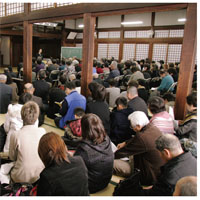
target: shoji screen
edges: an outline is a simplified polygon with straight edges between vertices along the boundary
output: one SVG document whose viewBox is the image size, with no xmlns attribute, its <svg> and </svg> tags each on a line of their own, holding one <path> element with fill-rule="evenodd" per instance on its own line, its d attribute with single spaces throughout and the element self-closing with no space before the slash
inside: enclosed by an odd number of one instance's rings
<svg viewBox="0 0 200 200">
<path fill-rule="evenodd" d="M 98 59 L 105 58 L 107 58 L 107 54 L 108 44 L 98 44 Z"/>
<path fill-rule="evenodd" d="M 108 44 L 108 59 L 111 59 L 109 58 L 114 57 L 116 59 L 120 58 L 119 57 L 119 44 Z"/>
<path fill-rule="evenodd" d="M 181 53 L 182 45 L 183 44 L 169 44 L 168 51 L 168 55 L 167 62 L 170 63 L 180 62 Z"/>
<path fill-rule="evenodd" d="M 133 44 L 124 44 L 123 47 L 123 60 L 133 59 L 135 56 L 135 46 L 137 45 Z"/>
<path fill-rule="evenodd" d="M 137 44 L 136 47 L 136 60 L 139 60 L 148 58 L 149 46 L 149 44 Z"/>
<path fill-rule="evenodd" d="M 152 59 L 153 61 L 157 61 L 164 60 L 162 61 L 166 62 L 167 50 L 167 48 L 168 44 L 154 44 L 153 47 L 153 55 Z"/>
</svg>

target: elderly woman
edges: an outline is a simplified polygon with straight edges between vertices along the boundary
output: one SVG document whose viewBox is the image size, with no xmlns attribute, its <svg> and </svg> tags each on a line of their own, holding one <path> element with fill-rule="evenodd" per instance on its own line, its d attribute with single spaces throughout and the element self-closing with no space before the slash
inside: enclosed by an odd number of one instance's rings
<svg viewBox="0 0 200 200">
<path fill-rule="evenodd" d="M 141 173 L 140 181 L 142 185 L 152 185 L 156 179 L 159 172 L 159 168 L 164 163 L 155 145 L 155 140 L 162 134 L 157 127 L 153 126 L 149 121 L 145 113 L 141 111 L 136 111 L 129 115 L 128 119 L 130 120 L 131 126 L 136 133 L 135 137 L 132 138 L 125 142 L 118 144 L 118 149 L 115 153 L 114 170 L 117 175 L 125 176 L 126 177 L 130 176 L 133 170 L 133 167 L 140 169 Z M 121 158 L 127 157 L 129 156 L 133 156 L 134 167 L 128 161 L 118 160 Z"/>
<path fill-rule="evenodd" d="M 87 169 L 82 158 L 78 156 L 74 157 L 70 156 L 68 152 L 67 148 L 64 142 L 59 135 L 53 132 L 50 132 L 42 136 L 39 143 L 38 152 L 41 159 L 45 166 L 45 169 L 41 172 L 39 181 L 38 182 L 37 192 L 37 196 L 85 196 L 89 195 L 88 190 L 88 182 Z"/>
<path fill-rule="evenodd" d="M 166 110 L 165 104 L 163 98 L 156 96 L 155 96 L 149 99 L 149 101 L 148 106 L 150 111 L 153 115 L 151 119 L 150 118 L 150 123 L 151 123 L 158 128 L 161 132 L 165 133 L 174 134 L 174 125 L 173 118 Z"/>
<path fill-rule="evenodd" d="M 94 193 L 99 191 L 105 188 L 109 183 L 112 176 L 112 172 L 114 156 L 112 151 L 111 144 L 109 137 L 107 136 L 104 128 L 102 122 L 98 116 L 94 114 L 85 114 L 81 120 L 82 136 L 82 140 L 79 145 L 75 153 L 75 156 L 78 155 L 82 157 L 85 163 L 88 170 L 88 177 L 89 191 L 90 193 Z"/>
<path fill-rule="evenodd" d="M 21 117 L 23 121 L 23 127 L 18 131 L 13 133 L 10 138 L 9 154 L 9 158 L 14 161 L 15 161 L 14 166 L 11 170 L 11 178 L 13 182 L 22 182 L 33 183 L 39 179 L 39 175 L 42 170 L 43 170 L 44 166 L 42 162 L 39 157 L 37 150 L 40 138 L 45 134 L 45 132 L 44 128 L 39 128 L 35 124 L 38 118 L 39 114 L 39 107 L 35 102 L 31 101 L 25 103 L 22 108 L 21 111 Z"/>
</svg>

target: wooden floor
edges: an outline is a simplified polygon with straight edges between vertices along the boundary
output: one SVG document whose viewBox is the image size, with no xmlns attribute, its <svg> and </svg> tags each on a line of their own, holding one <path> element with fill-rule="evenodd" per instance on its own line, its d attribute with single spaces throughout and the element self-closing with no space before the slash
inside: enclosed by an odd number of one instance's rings
<svg viewBox="0 0 200 200">
<path fill-rule="evenodd" d="M 122 177 L 121 177 L 113 175 L 111 180 L 108 186 L 104 189 L 94 194 L 91 194 L 91 196 L 112 196 L 112 194 L 114 190 L 115 185 L 121 180 L 124 178 Z M 54 132 L 60 135 L 61 136 L 65 135 L 64 134 L 64 131 L 60 129 L 55 126 L 54 120 L 51 119 L 47 117 L 45 117 L 45 120 L 43 125 L 42 126 L 46 131 L 47 132 L 53 131 Z M 5 119 L 5 114 L 0 114 L 0 125 L 4 123 Z M 4 157 L 4 154 L 0 153 L 0 157 Z"/>
</svg>

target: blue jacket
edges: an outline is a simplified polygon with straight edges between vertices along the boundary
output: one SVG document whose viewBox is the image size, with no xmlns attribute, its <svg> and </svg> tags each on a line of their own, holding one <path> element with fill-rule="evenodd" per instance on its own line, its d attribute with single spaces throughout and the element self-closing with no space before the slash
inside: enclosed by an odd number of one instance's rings
<svg viewBox="0 0 200 200">
<path fill-rule="evenodd" d="M 85 111 L 86 107 L 86 98 L 82 95 L 80 94 L 76 91 L 72 91 L 70 94 L 65 97 L 66 102 L 67 100 L 68 105 L 68 109 L 65 115 L 65 116 L 60 119 L 59 124 L 60 128 L 64 128 L 66 121 L 70 120 L 74 120 L 75 119 L 74 114 L 74 109 L 78 107 L 80 107 L 84 109 Z"/>
<path fill-rule="evenodd" d="M 160 91 L 166 92 L 174 82 L 174 81 L 171 75 L 166 75 L 162 80 L 160 85 L 157 90 Z M 173 89 L 172 90 L 173 92 Z"/>
</svg>

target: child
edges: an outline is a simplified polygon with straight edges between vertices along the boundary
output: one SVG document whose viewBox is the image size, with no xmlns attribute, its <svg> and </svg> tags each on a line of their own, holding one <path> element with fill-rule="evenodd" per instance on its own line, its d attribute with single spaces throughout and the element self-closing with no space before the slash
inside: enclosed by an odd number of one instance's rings
<svg viewBox="0 0 200 200">
<path fill-rule="evenodd" d="M 78 107 L 74 109 L 75 120 L 67 121 L 65 127 L 64 126 L 65 132 L 63 137 L 62 137 L 65 143 L 68 147 L 68 149 L 75 149 L 79 143 L 82 138 L 81 122 L 81 118 L 84 116 L 85 112 L 82 108 Z"/>
</svg>

